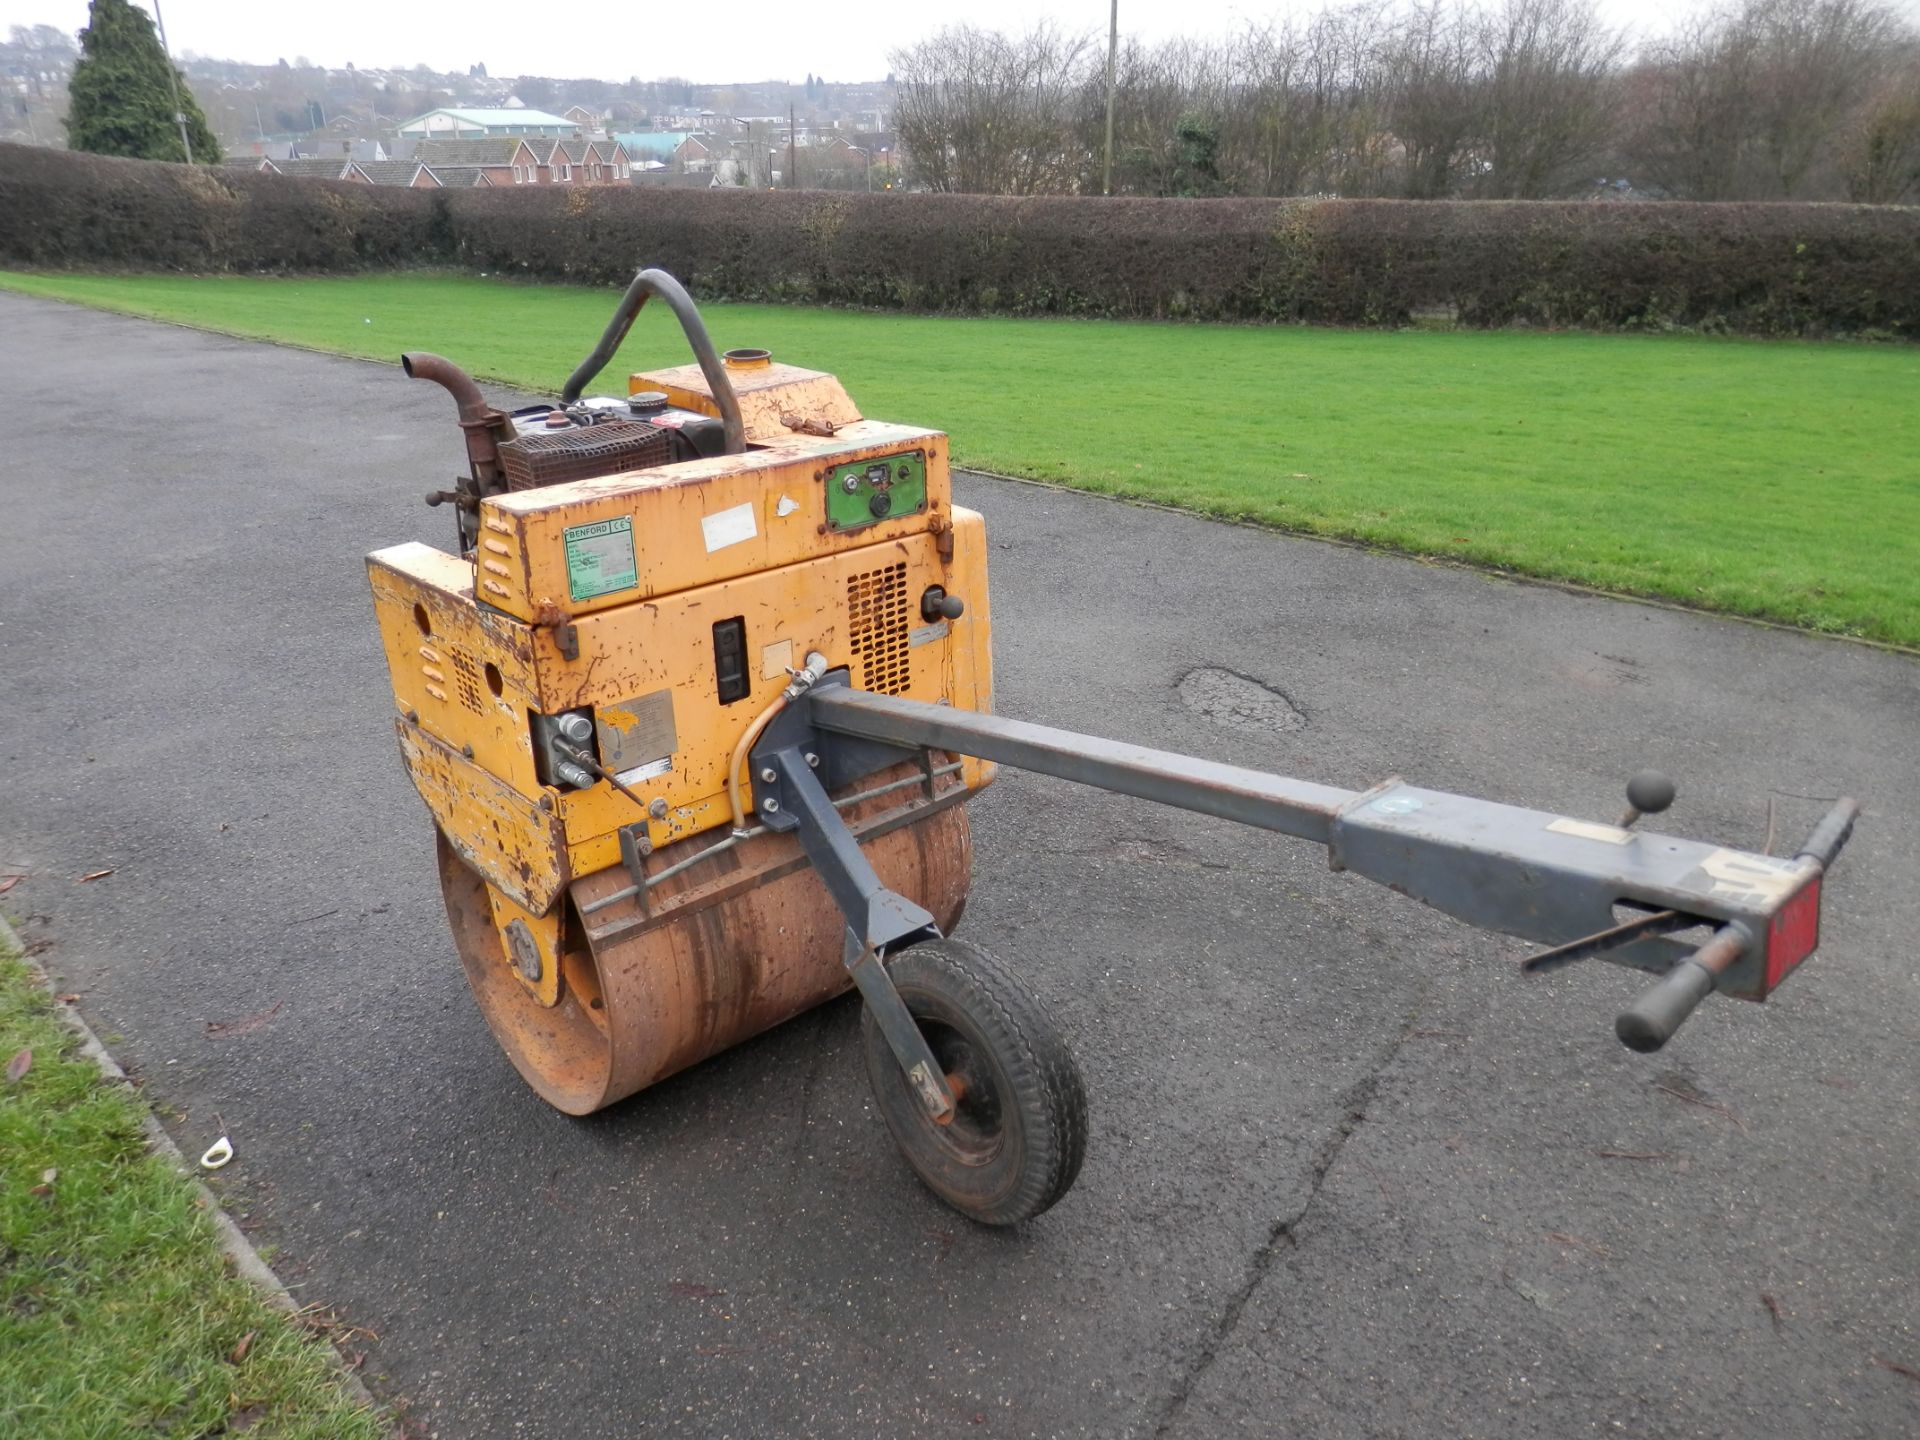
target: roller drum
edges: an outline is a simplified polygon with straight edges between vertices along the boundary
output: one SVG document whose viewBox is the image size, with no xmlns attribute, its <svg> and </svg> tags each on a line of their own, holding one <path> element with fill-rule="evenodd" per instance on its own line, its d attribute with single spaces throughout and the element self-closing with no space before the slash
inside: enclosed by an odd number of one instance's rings
<svg viewBox="0 0 1920 1440">
<path fill-rule="evenodd" d="M 590 1114 L 842 993 L 851 986 L 843 959 L 844 921 L 794 836 L 767 833 L 740 843 L 658 884 L 648 896 L 648 915 L 629 900 L 596 911 L 584 925 L 577 909 L 632 883 L 619 867 L 576 882 L 569 903 L 560 1002 L 545 1008 L 516 979 L 490 908 L 485 883 L 439 838 L 439 864 L 451 928 L 471 987 L 494 1034 L 520 1073 L 545 1100 L 569 1114 Z M 842 811 L 851 826 L 895 827 L 864 838 L 862 847 L 885 885 L 929 910 L 946 934 L 958 923 L 970 885 L 971 849 L 964 790 L 956 784 L 931 807 L 903 819 L 901 791 L 860 801 Z M 721 838 L 710 831 L 649 855 L 648 873 L 662 871 Z M 872 778 L 868 787 L 919 772 L 912 766 Z"/>
</svg>

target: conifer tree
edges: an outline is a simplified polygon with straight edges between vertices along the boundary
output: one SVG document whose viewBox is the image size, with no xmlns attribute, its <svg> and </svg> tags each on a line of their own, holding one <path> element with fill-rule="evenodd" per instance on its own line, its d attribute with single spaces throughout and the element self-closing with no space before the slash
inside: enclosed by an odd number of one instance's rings
<svg viewBox="0 0 1920 1440">
<path fill-rule="evenodd" d="M 82 53 L 69 82 L 70 109 L 66 122 L 71 146 L 76 150 L 134 158 L 184 161 L 181 127 L 175 120 L 175 84 L 195 163 L 216 164 L 221 160 L 221 150 L 185 80 L 162 50 L 151 17 L 125 0 L 91 0 L 89 26 L 80 33 Z"/>
</svg>

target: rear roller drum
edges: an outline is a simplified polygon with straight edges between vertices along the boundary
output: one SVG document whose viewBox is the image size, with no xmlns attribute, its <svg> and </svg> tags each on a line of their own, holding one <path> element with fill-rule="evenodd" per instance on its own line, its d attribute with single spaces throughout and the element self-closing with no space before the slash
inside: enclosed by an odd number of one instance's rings
<svg viewBox="0 0 1920 1440">
<path fill-rule="evenodd" d="M 1042 1213 L 1066 1195 L 1081 1168 L 1087 1134 L 1087 1103 L 1081 1075 L 1068 1047 L 1025 982 L 1006 964 L 965 941 L 938 939 L 911 946 L 887 960 L 888 973 L 947 1078 L 957 1103 L 951 1118 L 940 1124 L 927 1113 L 870 1011 L 863 1013 L 863 1037 L 868 1072 L 878 1109 L 909 1164 L 933 1192 L 965 1216 L 988 1225 L 1012 1225 Z"/>
</svg>

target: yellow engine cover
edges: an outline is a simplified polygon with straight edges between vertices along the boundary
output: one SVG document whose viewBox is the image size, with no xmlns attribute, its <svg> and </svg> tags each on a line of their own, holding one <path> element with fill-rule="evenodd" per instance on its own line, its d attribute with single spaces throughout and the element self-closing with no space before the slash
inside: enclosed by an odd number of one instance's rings
<svg viewBox="0 0 1920 1440">
<path fill-rule="evenodd" d="M 984 711 L 991 709 L 990 618 L 983 519 L 951 504 L 946 436 L 927 430 L 856 419 L 827 438 L 792 433 L 733 455 L 491 497 L 481 504 L 478 550 L 467 560 L 413 542 L 374 553 L 369 569 L 408 771 L 455 852 L 516 906 L 534 917 L 548 913 L 571 881 L 619 862 L 618 829 L 643 822 L 654 849 L 729 822 L 727 763 L 738 740 L 816 649 L 861 688 Z M 647 814 L 605 782 L 577 790 L 542 782 L 531 717 L 582 710 L 595 718 L 603 762 L 647 803 Z M 909 512 L 850 523 L 846 496 L 830 507 L 829 486 L 882 461 L 924 476 L 924 495 Z M 730 620 L 744 625 L 747 693 L 723 704 L 716 679 L 715 624 Z M 959 620 L 926 622 L 920 598 L 934 585 L 966 601 Z M 968 759 L 961 777 L 970 789 L 989 782 L 992 766 Z"/>
</svg>

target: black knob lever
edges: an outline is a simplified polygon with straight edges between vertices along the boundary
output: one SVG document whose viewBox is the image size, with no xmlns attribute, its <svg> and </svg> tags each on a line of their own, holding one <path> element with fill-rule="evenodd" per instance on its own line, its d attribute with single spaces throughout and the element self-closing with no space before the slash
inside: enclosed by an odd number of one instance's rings
<svg viewBox="0 0 1920 1440">
<path fill-rule="evenodd" d="M 945 591 L 943 587 L 936 585 L 927 587 L 921 599 L 920 609 L 923 619 L 929 623 L 934 623 L 941 619 L 956 620 L 964 614 L 965 604 L 961 598 Z"/>
<path fill-rule="evenodd" d="M 1670 807 L 1677 793 L 1675 784 L 1669 777 L 1658 771 L 1644 770 L 1631 777 L 1627 786 L 1628 807 L 1620 823 L 1622 829 L 1629 828 L 1644 815 L 1661 813 Z"/>
</svg>

